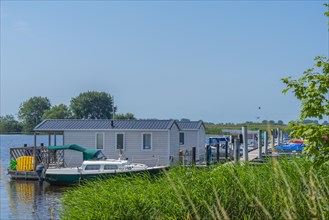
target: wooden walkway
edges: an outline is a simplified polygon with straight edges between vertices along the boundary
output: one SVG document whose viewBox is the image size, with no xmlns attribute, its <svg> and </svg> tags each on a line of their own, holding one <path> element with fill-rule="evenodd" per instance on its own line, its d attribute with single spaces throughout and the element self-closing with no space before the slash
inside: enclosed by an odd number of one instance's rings
<svg viewBox="0 0 329 220">
<path fill-rule="evenodd" d="M 254 149 L 250 151 L 249 150 L 248 157 L 248 161 L 260 162 L 263 161 L 263 162 L 266 161 L 266 158 L 273 157 L 271 158 L 286 157 L 290 157 L 298 155 L 301 155 L 301 152 L 273 152 L 269 149 L 268 148 L 268 153 L 265 157 L 264 152 L 264 146 L 262 149 L 262 157 L 260 158 L 258 158 L 259 150 L 258 148 Z M 242 155 L 240 158 L 241 163 L 242 162 L 244 162 L 244 159 Z"/>
<path fill-rule="evenodd" d="M 248 161 L 252 161 L 257 158 L 258 158 L 259 150 L 258 148 L 255 149 L 248 152 Z M 240 158 L 241 161 L 244 161 L 244 157 L 242 155 Z"/>
</svg>

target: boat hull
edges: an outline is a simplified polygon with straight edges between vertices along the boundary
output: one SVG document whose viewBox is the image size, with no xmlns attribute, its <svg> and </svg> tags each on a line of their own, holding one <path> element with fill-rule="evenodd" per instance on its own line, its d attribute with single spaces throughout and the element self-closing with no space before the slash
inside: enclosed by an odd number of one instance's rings
<svg viewBox="0 0 329 220">
<path fill-rule="evenodd" d="M 150 168 L 142 170 L 130 171 L 119 172 L 103 173 L 87 173 L 89 174 L 79 173 L 48 173 L 46 172 L 44 180 L 50 184 L 53 185 L 75 185 L 84 183 L 87 181 L 91 181 L 99 179 L 105 179 L 120 175 L 137 175 L 143 173 L 148 173 L 151 175 L 155 175 L 167 169 L 167 167 L 158 167 L 154 168 Z"/>
</svg>

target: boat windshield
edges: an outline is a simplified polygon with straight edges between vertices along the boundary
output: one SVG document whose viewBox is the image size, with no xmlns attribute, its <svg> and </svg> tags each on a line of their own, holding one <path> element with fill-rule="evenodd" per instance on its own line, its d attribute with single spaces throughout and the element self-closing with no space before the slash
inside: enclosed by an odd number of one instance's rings
<svg viewBox="0 0 329 220">
<path fill-rule="evenodd" d="M 97 160 L 102 160 L 105 159 L 103 160 L 107 159 L 105 155 L 104 155 L 102 151 L 98 151 L 94 156 L 94 159 Z"/>
</svg>

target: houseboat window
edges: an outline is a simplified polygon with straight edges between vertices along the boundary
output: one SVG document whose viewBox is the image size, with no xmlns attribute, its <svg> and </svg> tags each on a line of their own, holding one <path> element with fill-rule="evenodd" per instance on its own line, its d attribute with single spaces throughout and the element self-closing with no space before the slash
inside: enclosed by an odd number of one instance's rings
<svg viewBox="0 0 329 220">
<path fill-rule="evenodd" d="M 116 145 L 117 149 L 124 149 L 124 134 L 117 134 L 116 139 Z"/>
<path fill-rule="evenodd" d="M 113 170 L 118 169 L 118 166 L 116 165 L 104 165 L 104 170 Z"/>
<path fill-rule="evenodd" d="M 184 145 L 185 142 L 184 137 L 185 139 L 184 134 L 182 131 L 179 135 L 179 141 L 180 145 Z"/>
<path fill-rule="evenodd" d="M 99 170 L 100 169 L 100 165 L 87 165 L 85 168 L 85 170 Z"/>
<path fill-rule="evenodd" d="M 143 134 L 143 149 L 148 150 L 150 150 L 152 148 L 151 145 L 151 134 Z"/>
<path fill-rule="evenodd" d="M 104 134 L 102 133 L 97 133 L 96 136 L 96 149 L 103 149 L 104 147 Z"/>
</svg>

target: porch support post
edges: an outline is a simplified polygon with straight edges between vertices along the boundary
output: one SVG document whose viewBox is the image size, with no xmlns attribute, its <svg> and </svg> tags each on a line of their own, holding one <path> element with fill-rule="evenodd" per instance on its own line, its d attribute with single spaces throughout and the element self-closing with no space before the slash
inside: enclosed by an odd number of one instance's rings
<svg viewBox="0 0 329 220">
<path fill-rule="evenodd" d="M 51 146 L 51 133 L 49 133 L 48 136 L 48 146 Z"/>
<path fill-rule="evenodd" d="M 35 169 L 37 164 L 37 160 L 35 159 L 37 159 L 36 154 L 36 143 L 37 141 L 36 136 L 36 132 L 34 132 L 34 144 L 33 151 L 34 163 L 33 166 L 35 171 Z"/>
<path fill-rule="evenodd" d="M 36 133 L 37 132 L 34 132 L 34 148 L 36 145 L 37 140 Z"/>
</svg>

